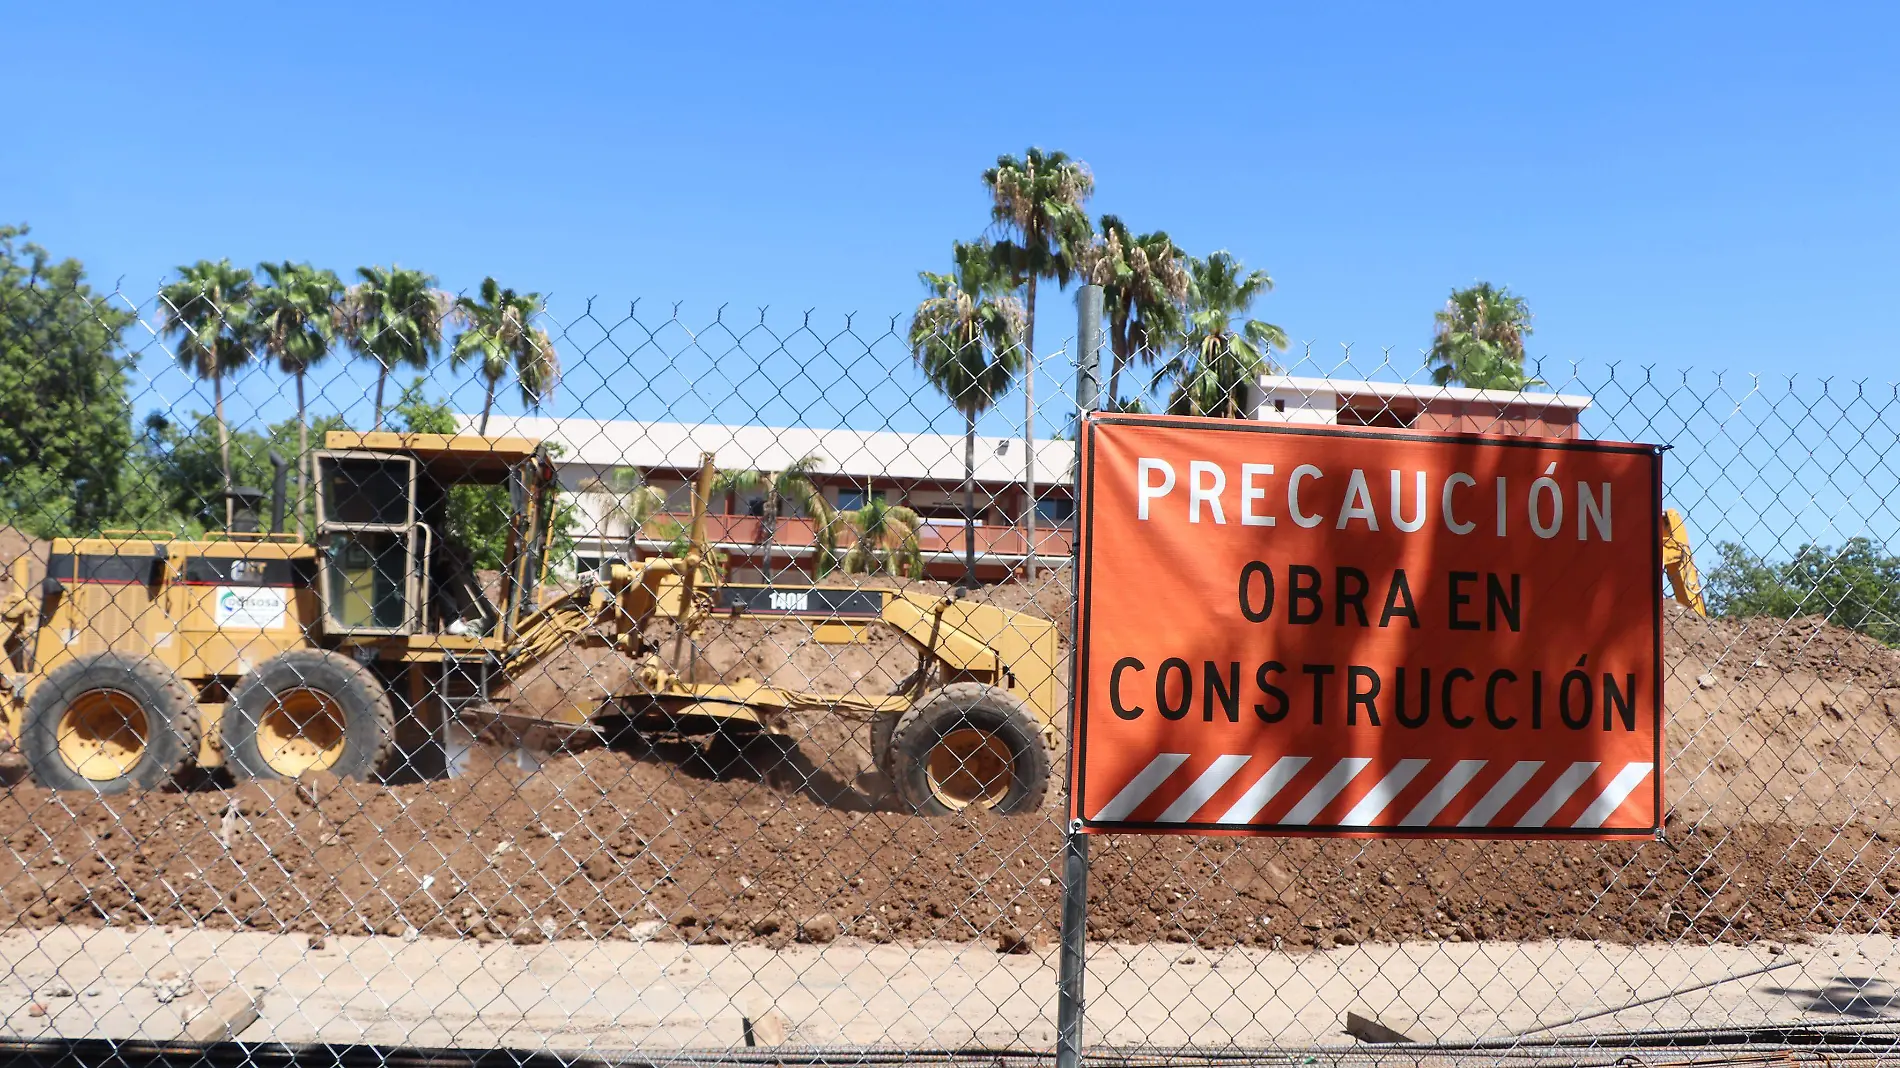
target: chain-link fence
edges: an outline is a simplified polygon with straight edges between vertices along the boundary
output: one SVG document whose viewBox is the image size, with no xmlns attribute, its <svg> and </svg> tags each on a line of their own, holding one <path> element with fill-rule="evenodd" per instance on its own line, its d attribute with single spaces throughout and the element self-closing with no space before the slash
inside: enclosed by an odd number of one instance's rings
<svg viewBox="0 0 1900 1068">
<path fill-rule="evenodd" d="M 1070 636 L 1076 345 L 1022 346 L 955 299 L 897 319 L 606 304 L 546 310 L 499 289 L 452 299 L 369 278 L 337 306 L 281 277 L 247 295 L 229 278 L 92 302 L 32 289 L 6 309 L 0 503 L 6 510 L 7 789 L 0 807 L 0 1017 L 14 1039 L 348 1044 L 775 1058 L 1051 1057 L 1056 1041 Z M 1885 1050 L 1894 1008 L 1895 799 L 1900 798 L 1895 439 L 1900 403 L 1892 386 L 1542 362 L 1525 393 L 1440 385 L 1415 351 L 1303 348 L 1258 365 L 1207 346 L 1148 358 L 1111 343 L 1102 375 L 1113 403 L 1253 419 L 1619 439 L 1668 444 L 1665 648 L 1668 812 L 1663 838 L 1643 843 L 1258 840 L 1108 836 L 1095 840 L 1087 916 L 1085 1054 L 1220 1058 L 1413 1046 L 1405 1055 L 1589 1057 L 1670 1040 Z M 1069 333 L 1074 311 L 1044 294 L 1042 337 Z"/>
</svg>

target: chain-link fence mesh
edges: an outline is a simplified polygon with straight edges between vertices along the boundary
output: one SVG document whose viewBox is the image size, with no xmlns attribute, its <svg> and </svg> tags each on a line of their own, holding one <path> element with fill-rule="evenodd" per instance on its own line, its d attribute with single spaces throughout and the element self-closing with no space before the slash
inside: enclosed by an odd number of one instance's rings
<svg viewBox="0 0 1900 1068">
<path fill-rule="evenodd" d="M 1048 1057 L 1055 1043 L 1069 645 L 1075 344 L 1012 344 L 1013 330 L 952 299 L 896 319 L 606 304 L 556 310 L 493 288 L 453 300 L 389 271 L 334 304 L 327 282 L 198 276 L 151 298 L 121 293 L 90 303 L 40 288 L 7 308 L 0 480 L 8 574 L 5 799 L 0 804 L 0 1015 L 14 1038 L 373 1044 L 661 1055 L 745 1050 L 781 1060 L 865 1050 Z M 1087 1053 L 1218 1057 L 1365 1046 L 1380 1035 L 1490 1058 L 1683 1039 L 1882 1044 L 1893 1007 L 1894 802 L 1900 795 L 1895 439 L 1900 403 L 1892 386 L 1543 362 L 1525 394 L 1440 386 L 1415 352 L 1305 348 L 1260 367 L 1199 351 L 1106 358 L 1114 398 L 1241 418 L 1611 438 L 1668 444 L 1666 505 L 1676 511 L 1665 628 L 1668 831 L 1655 843 L 1472 843 L 1105 837 L 1095 840 L 1087 930 Z M 1044 294 L 1042 336 L 1068 334 L 1073 310 Z"/>
</svg>

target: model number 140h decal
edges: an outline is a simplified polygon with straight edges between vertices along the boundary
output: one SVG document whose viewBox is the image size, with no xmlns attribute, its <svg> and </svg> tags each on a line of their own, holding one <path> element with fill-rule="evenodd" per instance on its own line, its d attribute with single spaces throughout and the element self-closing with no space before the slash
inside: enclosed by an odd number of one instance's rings
<svg viewBox="0 0 1900 1068">
<path fill-rule="evenodd" d="M 831 618 L 877 618 L 883 613 L 884 591 L 836 587 L 794 587 L 728 584 L 719 589 L 721 608 L 746 614 L 795 615 Z"/>
</svg>

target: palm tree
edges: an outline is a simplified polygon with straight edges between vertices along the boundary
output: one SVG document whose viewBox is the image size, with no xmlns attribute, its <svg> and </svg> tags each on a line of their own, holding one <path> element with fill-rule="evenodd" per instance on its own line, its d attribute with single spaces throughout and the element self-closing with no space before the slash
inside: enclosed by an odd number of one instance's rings
<svg viewBox="0 0 1900 1068">
<path fill-rule="evenodd" d="M 451 348 L 451 365 L 459 369 L 465 362 L 476 360 L 487 388 L 478 433 L 486 435 L 497 384 L 513 366 L 524 405 L 533 411 L 552 393 L 559 376 L 558 358 L 550 338 L 532 319 L 545 308 L 539 293 L 519 294 L 488 277 L 482 281 L 479 301 L 465 296 L 457 301 L 458 316 L 469 325 Z"/>
<path fill-rule="evenodd" d="M 577 492 L 593 494 L 606 499 L 602 517 L 609 530 L 618 522 L 626 526 L 626 547 L 628 560 L 639 560 L 638 538 L 655 516 L 665 510 L 666 494 L 656 487 L 646 483 L 638 471 L 630 468 L 613 468 L 603 477 L 590 478 L 580 484 Z"/>
<path fill-rule="evenodd" d="M 1521 391 L 1528 386 L 1545 384 L 1524 374 L 1525 338 L 1533 332 L 1528 304 L 1506 287 L 1494 287 L 1486 281 L 1452 292 L 1444 308 L 1435 313 L 1434 339 L 1429 354 L 1435 384 Z"/>
<path fill-rule="evenodd" d="M 843 570 L 848 573 L 877 574 L 881 572 L 910 577 L 921 575 L 923 569 L 921 549 L 918 536 L 923 521 L 917 512 L 905 506 L 887 504 L 882 498 L 872 498 L 862 508 L 847 514 L 855 533 L 854 543 L 843 559 Z"/>
<path fill-rule="evenodd" d="M 383 429 L 385 381 L 395 367 L 405 365 L 424 370 L 441 348 L 444 324 L 453 307 L 453 297 L 435 287 L 436 278 L 421 271 L 392 267 L 359 267 L 360 282 L 349 289 L 344 300 L 343 335 L 354 353 L 377 364 L 378 375 L 374 401 L 374 430 Z"/>
<path fill-rule="evenodd" d="M 954 246 L 955 274 L 919 273 L 932 295 L 918 305 L 908 336 L 914 357 L 929 382 L 965 417 L 965 492 L 966 584 L 975 587 L 975 428 L 977 418 L 1006 391 L 1023 361 L 1021 342 L 1024 320 L 1021 306 L 1008 294 L 1008 276 L 998 269 L 990 247 L 959 242 Z"/>
<path fill-rule="evenodd" d="M 1084 206 L 1093 192 L 1093 178 L 1087 166 L 1059 151 L 1048 153 L 1031 146 L 1020 159 L 1005 154 L 981 176 L 992 198 L 992 222 L 1014 236 L 996 246 L 996 252 L 1025 290 L 1027 363 L 1028 370 L 1024 377 L 1025 477 L 1028 505 L 1025 516 L 1027 545 L 1026 575 L 1032 582 L 1035 576 L 1036 517 L 1034 347 L 1038 280 L 1049 277 L 1065 288 L 1073 271 L 1077 254 L 1086 247 L 1093 233 Z"/>
<path fill-rule="evenodd" d="M 1180 352 L 1157 374 L 1157 381 L 1170 380 L 1174 383 L 1167 410 L 1173 414 L 1241 416 L 1249 387 L 1272 368 L 1271 352 L 1287 348 L 1287 336 L 1279 326 L 1245 317 L 1255 301 L 1272 289 L 1273 283 L 1266 271 L 1247 271 L 1238 259 L 1223 249 L 1204 259 L 1190 259 L 1188 266 L 1190 278 L 1186 339 Z"/>
<path fill-rule="evenodd" d="M 1116 215 L 1101 217 L 1101 235 L 1084 256 L 1084 269 L 1089 281 L 1102 286 L 1113 362 L 1107 395 L 1111 404 L 1120 402 L 1119 379 L 1122 370 L 1137 359 L 1152 365 L 1158 350 L 1181 336 L 1184 330 L 1183 306 L 1192 286 L 1183 253 L 1163 231 L 1134 235 Z"/>
<path fill-rule="evenodd" d="M 817 559 L 814 563 L 814 572 L 820 577 L 830 569 L 835 555 L 834 514 L 812 477 L 825 461 L 817 455 L 809 455 L 793 461 L 780 471 L 735 471 L 724 479 L 724 488 L 737 492 L 750 492 L 763 487 L 766 491 L 760 525 L 764 551 L 764 572 L 768 585 L 775 575 L 774 554 L 778 522 L 787 504 L 813 520 L 817 537 Z"/>
<path fill-rule="evenodd" d="M 232 525 L 234 509 L 228 426 L 224 417 L 224 375 L 248 362 L 252 354 L 253 329 L 251 319 L 252 274 L 224 259 L 215 263 L 205 260 L 178 268 L 179 280 L 163 288 L 160 332 L 178 338 L 176 358 L 200 379 L 212 382 L 225 504 L 227 530 Z"/>
<path fill-rule="evenodd" d="M 258 289 L 253 306 L 255 333 L 267 354 L 276 359 L 280 370 L 295 377 L 298 431 L 297 489 L 297 521 L 301 532 L 307 488 L 309 444 L 305 389 L 307 371 L 326 358 L 335 335 L 335 324 L 342 287 L 339 278 L 332 271 L 287 262 L 259 265 L 270 283 Z"/>
</svg>

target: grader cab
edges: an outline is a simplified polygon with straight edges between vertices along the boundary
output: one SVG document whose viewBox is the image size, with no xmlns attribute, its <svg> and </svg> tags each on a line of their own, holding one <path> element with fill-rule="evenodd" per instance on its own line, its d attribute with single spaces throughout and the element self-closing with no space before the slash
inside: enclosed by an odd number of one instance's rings
<svg viewBox="0 0 1900 1068">
<path fill-rule="evenodd" d="M 10 671 L 0 689 L 8 732 L 42 785 L 107 793 L 166 785 L 192 769 L 223 767 L 235 778 L 290 778 L 318 771 L 359 778 L 445 774 L 455 740 L 479 736 L 558 743 L 598 735 L 603 719 L 673 735 L 789 734 L 802 713 L 864 720 L 878 763 L 916 811 L 936 814 L 970 806 L 1012 812 L 1037 808 L 1047 787 L 1057 719 L 1056 635 L 1049 621 L 963 600 L 864 587 L 727 587 L 707 550 L 703 520 L 713 475 L 710 455 L 701 462 L 690 546 L 684 557 L 615 561 L 544 604 L 558 485 L 546 448 L 528 439 L 333 431 L 310 462 L 312 528 L 307 536 L 284 532 L 284 477 L 277 478 L 271 531 L 259 530 L 260 493 L 234 490 L 240 518 L 229 531 L 194 539 L 126 532 L 53 542 L 44 580 L 31 586 L 27 560 L 16 560 L 10 600 L 0 611 Z M 916 668 L 892 695 L 807 693 L 747 680 L 695 682 L 696 635 L 714 615 L 805 618 L 818 641 L 860 641 L 870 626 L 894 627 L 916 654 Z M 628 685 L 605 700 L 555 709 L 514 707 L 516 685 L 555 655 L 584 646 L 612 648 L 632 663 Z M 507 532 L 498 580 L 485 581 L 449 526 L 453 493 L 483 492 Z"/>
</svg>

